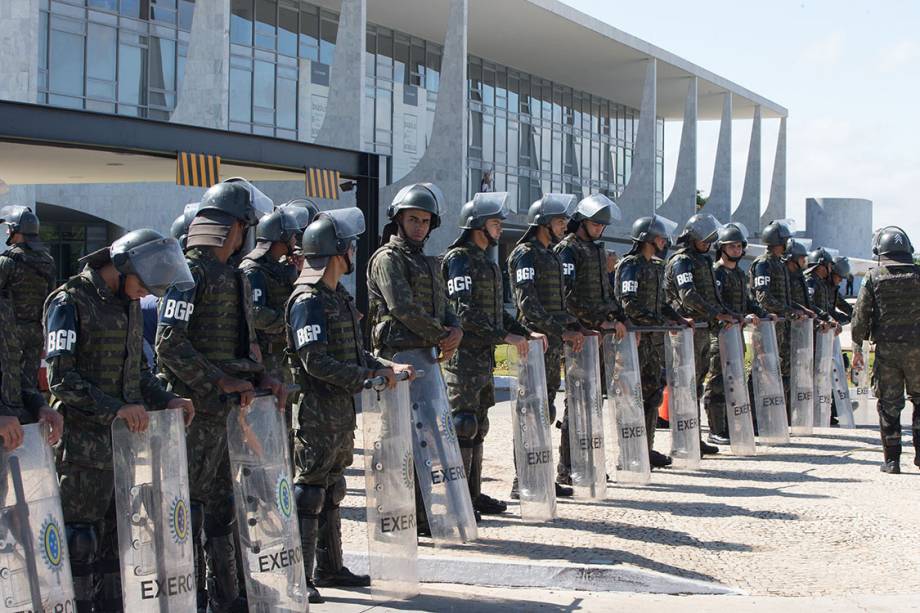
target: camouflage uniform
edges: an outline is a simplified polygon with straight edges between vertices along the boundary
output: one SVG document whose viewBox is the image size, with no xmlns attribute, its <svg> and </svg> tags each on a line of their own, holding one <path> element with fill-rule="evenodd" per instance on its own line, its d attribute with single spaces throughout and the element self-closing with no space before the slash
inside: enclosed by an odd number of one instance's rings
<svg viewBox="0 0 920 613">
<path fill-rule="evenodd" d="M 617 321 L 625 322 L 626 318 L 610 284 L 606 268 L 607 252 L 601 242 L 581 239 L 574 232 L 567 234 L 553 250 L 558 254 L 563 266 L 564 293 L 566 310 L 578 319 L 579 323 L 586 328 L 599 331 L 604 323 Z M 561 481 L 569 480 L 570 458 L 568 420 L 563 420 L 560 448 L 560 461 L 558 467 L 558 475 Z M 601 388 L 606 391 L 604 367 L 601 361 Z M 603 360 L 603 350 L 598 358 Z"/>
<path fill-rule="evenodd" d="M 774 314 L 781 318 L 791 316 L 795 304 L 803 305 L 807 304 L 807 293 L 801 283 L 792 279 L 792 274 L 780 256 L 772 255 L 768 252 L 754 260 L 749 270 L 749 280 L 754 303 L 766 313 Z M 791 406 L 788 401 L 788 384 L 790 369 L 789 322 L 782 326 L 777 326 L 776 332 L 780 356 L 781 375 L 783 379 L 787 397 L 787 407 Z M 797 302 L 797 298 L 806 302 Z"/>
<path fill-rule="evenodd" d="M 54 287 L 55 263 L 52 257 L 43 249 L 35 249 L 27 243 L 13 245 L 6 253 L 0 255 L 0 296 L 11 303 L 15 319 L 4 330 L 15 331 L 18 342 L 18 355 L 10 356 L 20 363 L 23 389 L 37 390 L 42 350 L 44 343 L 44 332 L 42 326 L 42 309 L 47 296 Z"/>
<path fill-rule="evenodd" d="M 64 432 L 57 459 L 64 519 L 67 527 L 73 577 L 78 601 L 87 601 L 95 591 L 103 610 L 120 610 L 121 604 L 111 439 L 111 425 L 118 410 L 127 404 L 143 404 L 152 411 L 162 409 L 177 396 L 164 390 L 157 379 L 144 363 L 142 344 L 143 324 L 139 303 L 114 295 L 96 270 L 87 267 L 50 295 L 46 302 L 45 326 L 48 331 L 47 356 L 49 385 L 55 407 L 64 416 Z"/>
<path fill-rule="evenodd" d="M 469 238 L 445 254 L 442 266 L 443 276 L 447 280 L 448 296 L 464 332 L 459 348 L 445 366 L 445 378 L 456 431 L 464 460 L 472 502 L 476 504 L 480 494 L 483 441 L 489 430 L 488 410 L 496 403 L 493 377 L 495 348 L 510 333 L 528 336 L 528 331 L 503 309 L 502 273 L 489 254 Z"/>
<path fill-rule="evenodd" d="M 920 268 L 905 255 L 904 261 L 882 257 L 877 268 L 871 269 L 864 278 L 855 307 L 851 330 L 853 347 L 861 347 L 863 340 L 871 340 L 875 345 L 875 360 L 872 373 L 873 392 L 878 399 L 881 437 L 886 460 L 898 461 L 901 450 L 901 435 L 900 414 L 905 405 L 904 392 L 913 404 L 912 428 L 915 451 L 915 464 L 920 465 L 920 325 L 917 320 L 916 309 L 920 299 Z"/>
<path fill-rule="evenodd" d="M 233 492 L 227 448 L 226 418 L 229 411 L 228 403 L 220 399 L 219 379 L 227 376 L 248 380 L 255 385 L 264 369 L 250 351 L 256 336 L 252 319 L 252 292 L 247 278 L 230 263 L 220 263 L 209 247 L 193 247 L 186 252 L 186 259 L 197 286 L 186 292 L 173 289 L 161 300 L 156 346 L 158 364 L 173 390 L 185 397 L 190 397 L 196 409 L 196 417 L 187 432 L 190 492 L 193 516 L 205 506 L 204 532 L 210 548 L 233 548 Z M 231 602 L 215 602 L 216 593 L 225 594 L 227 600 L 235 599 L 236 572 L 226 589 L 212 587 L 215 581 L 230 580 L 225 571 L 215 568 L 216 560 L 230 555 L 209 550 L 209 570 L 208 589 L 213 607 L 228 608 Z M 200 541 L 200 530 L 196 529 L 196 542 Z"/>
<path fill-rule="evenodd" d="M 831 292 L 833 291 L 829 285 L 829 279 L 822 279 L 813 269 L 804 273 L 804 282 L 807 293 L 807 302 L 800 304 L 807 304 L 809 308 L 817 314 L 818 319 L 825 321 L 830 321 L 833 319 L 831 314 L 834 308 L 834 298 Z"/>
</svg>

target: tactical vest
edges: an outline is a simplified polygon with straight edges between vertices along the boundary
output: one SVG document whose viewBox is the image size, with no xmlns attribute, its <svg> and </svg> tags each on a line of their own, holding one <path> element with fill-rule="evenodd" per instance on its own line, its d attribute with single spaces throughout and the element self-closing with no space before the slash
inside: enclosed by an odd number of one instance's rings
<svg viewBox="0 0 920 613">
<path fill-rule="evenodd" d="M 738 266 L 731 268 L 724 266 L 721 262 L 717 262 L 714 266 L 714 275 L 720 282 L 719 292 L 722 303 L 729 309 L 735 313 L 744 314 L 748 313 L 748 306 L 747 291 L 744 271 Z"/>
<path fill-rule="evenodd" d="M 878 268 L 871 270 L 867 276 L 867 281 L 871 280 L 874 293 L 878 318 L 873 322 L 872 338 L 877 342 L 916 342 L 920 334 L 920 323 L 917 318 L 917 305 L 920 301 L 920 267 L 911 264 L 889 263 L 882 263 Z"/>
<path fill-rule="evenodd" d="M 127 404 L 142 402 L 139 376 L 143 351 L 143 324 L 139 301 L 125 301 L 114 297 L 104 300 L 99 296 L 97 284 L 104 284 L 95 272 L 86 271 L 72 278 L 58 290 L 66 292 L 75 305 L 78 319 L 78 338 L 75 367 L 82 377 L 108 395 L 121 399 Z M 97 283 L 92 282 L 94 274 L 98 279 Z"/>
<path fill-rule="evenodd" d="M 5 255 L 15 262 L 14 270 L 4 289 L 4 294 L 8 294 L 12 301 L 17 320 L 40 323 L 42 318 L 42 309 L 54 277 L 54 260 L 46 253 L 24 248 L 19 245 L 14 245 Z"/>
<path fill-rule="evenodd" d="M 765 260 L 769 266 L 770 280 L 766 292 L 779 302 L 788 305 L 795 299 L 791 297 L 790 274 L 785 264 L 780 257 L 768 254 L 764 254 L 753 261 L 750 271 L 751 275 L 754 276 L 757 264 Z M 750 279 L 750 283 L 752 288 L 758 287 L 754 279 Z"/>
<path fill-rule="evenodd" d="M 563 276 L 562 263 L 557 254 L 549 248 L 545 247 L 535 238 L 524 244 L 530 249 L 533 258 L 534 272 L 534 282 L 540 302 L 546 312 L 551 315 L 565 315 Z"/>
<path fill-rule="evenodd" d="M 790 302 L 796 303 L 807 307 L 812 302 L 808 295 L 808 291 L 805 280 L 804 274 L 800 271 L 788 272 L 789 282 L 789 298 Z"/>
<path fill-rule="evenodd" d="M 574 234 L 569 234 L 561 241 L 560 245 L 567 246 L 578 254 L 575 272 L 575 283 L 573 291 L 576 302 L 586 305 L 599 305 L 611 301 L 609 283 L 606 270 L 606 253 L 605 249 L 593 241 L 582 241 Z"/>
<path fill-rule="evenodd" d="M 262 270 L 266 285 L 266 303 L 269 308 L 281 311 L 285 306 L 293 290 L 293 279 L 288 272 L 288 267 L 272 259 L 268 255 L 264 255 L 257 260 L 244 260 L 244 268 L 252 267 Z M 271 334 L 258 329 L 257 334 L 264 353 L 266 343 L 283 343 L 285 339 L 285 333 Z"/>
<path fill-rule="evenodd" d="M 247 323 L 242 310 L 243 302 L 244 281 L 239 271 L 231 266 L 202 256 L 194 249 L 188 252 L 189 265 L 199 267 L 206 282 L 198 288 L 194 310 L 189 321 L 188 336 L 197 351 L 209 360 L 217 363 L 234 360 L 248 355 L 248 338 L 245 327 Z"/>
<path fill-rule="evenodd" d="M 718 305 L 712 268 L 712 260 L 707 254 L 697 253 L 693 248 L 684 248 L 676 253 L 666 268 L 668 279 L 666 289 L 666 293 L 671 304 L 682 315 L 693 317 L 708 317 L 708 313 L 700 313 L 693 309 L 687 308 L 680 299 L 679 288 L 679 281 L 674 276 L 674 268 L 679 258 L 690 262 L 693 279 L 694 289 L 706 303 L 714 307 Z"/>
<path fill-rule="evenodd" d="M 831 289 L 825 280 L 820 278 L 814 271 L 808 271 L 804 276 L 806 282 L 806 292 L 809 284 L 814 285 L 814 292 L 811 296 L 812 303 L 818 308 L 829 313 L 833 313 L 833 297 L 831 294 Z"/>
<path fill-rule="evenodd" d="M 660 317 L 662 313 L 662 306 L 664 302 L 664 290 L 663 286 L 664 268 L 660 260 L 647 260 L 640 255 L 630 255 L 623 260 L 618 268 L 617 280 L 620 284 L 620 272 L 627 263 L 635 262 L 635 270 L 637 286 L 636 295 L 637 301 L 650 311 Z"/>
<path fill-rule="evenodd" d="M 445 263 L 456 254 L 465 254 L 468 260 L 472 287 L 472 307 L 479 312 L 484 313 L 496 327 L 501 327 L 503 320 L 503 305 L 502 280 L 499 268 L 491 259 L 486 252 L 474 245 L 462 245 L 449 250 L 444 257 Z M 482 339 L 492 343 L 494 339 Z"/>
</svg>

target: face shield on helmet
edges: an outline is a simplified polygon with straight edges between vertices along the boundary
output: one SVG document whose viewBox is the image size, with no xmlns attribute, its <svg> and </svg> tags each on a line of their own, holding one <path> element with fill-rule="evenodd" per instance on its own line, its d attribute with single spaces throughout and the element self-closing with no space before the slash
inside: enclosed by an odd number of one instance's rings
<svg viewBox="0 0 920 613">
<path fill-rule="evenodd" d="M 195 284 L 179 243 L 173 238 L 163 238 L 142 244 L 127 251 L 127 257 L 130 273 L 137 275 L 140 282 L 150 293 L 158 297 L 164 296 L 171 286 L 181 291 L 191 290 Z"/>
<path fill-rule="evenodd" d="M 717 239 L 719 231 L 723 226 L 715 217 L 709 214 L 696 214 L 689 219 L 685 225 L 681 237 L 681 242 L 689 242 L 698 241 L 711 244 Z"/>
<path fill-rule="evenodd" d="M 223 182 L 230 183 L 238 183 L 243 185 L 250 192 L 250 204 L 253 210 L 253 214 L 246 219 L 247 225 L 254 225 L 258 223 L 259 219 L 273 211 L 275 207 L 273 201 L 246 179 L 237 177 L 228 179 Z"/>
</svg>

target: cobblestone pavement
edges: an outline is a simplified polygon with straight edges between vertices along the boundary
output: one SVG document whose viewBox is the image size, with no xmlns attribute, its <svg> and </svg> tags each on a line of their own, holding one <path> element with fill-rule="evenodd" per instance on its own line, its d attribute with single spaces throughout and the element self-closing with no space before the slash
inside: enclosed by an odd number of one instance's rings
<svg viewBox="0 0 920 613">
<path fill-rule="evenodd" d="M 516 504 L 510 501 L 507 514 L 483 518 L 477 542 L 440 551 L 433 549 L 430 539 L 421 539 L 420 553 L 456 556 L 486 556 L 512 561 L 541 561 L 622 565 L 724 584 L 756 596 L 840 596 L 850 594 L 920 594 L 920 470 L 912 465 L 913 453 L 907 435 L 901 476 L 884 475 L 878 469 L 881 458 L 876 430 L 864 426 L 854 430 L 820 429 L 814 436 L 794 438 L 789 445 L 763 450 L 755 457 L 733 457 L 726 446 L 718 457 L 704 459 L 700 470 L 654 470 L 651 483 L 645 486 L 609 485 L 606 501 L 597 502 L 559 500 L 557 520 L 547 524 L 523 524 Z M 512 478 L 510 406 L 505 401 L 491 410 L 491 429 L 485 444 L 484 492 L 507 500 Z M 347 551 L 366 551 L 362 441 L 359 415 L 355 463 L 348 472 L 348 495 L 343 504 L 344 530 Z M 669 447 L 669 433 L 658 430 L 655 448 L 666 451 Z"/>
</svg>

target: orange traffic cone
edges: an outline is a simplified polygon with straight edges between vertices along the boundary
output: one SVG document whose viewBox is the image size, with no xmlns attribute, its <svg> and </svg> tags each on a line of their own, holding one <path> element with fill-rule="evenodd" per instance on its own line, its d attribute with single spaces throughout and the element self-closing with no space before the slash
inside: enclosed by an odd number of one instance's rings
<svg viewBox="0 0 920 613">
<path fill-rule="evenodd" d="M 659 408 L 659 416 L 662 420 L 669 421 L 669 387 L 665 385 L 662 398 L 662 402 Z"/>
</svg>

